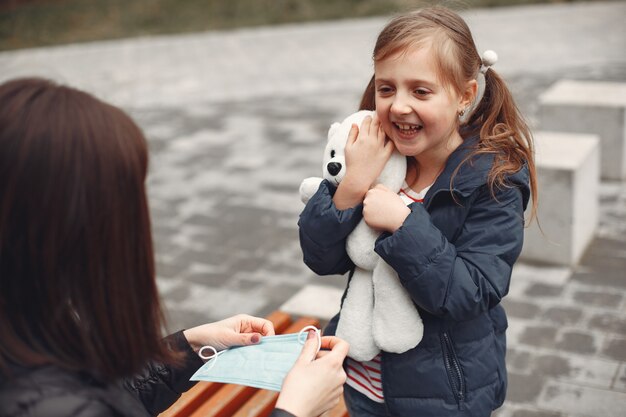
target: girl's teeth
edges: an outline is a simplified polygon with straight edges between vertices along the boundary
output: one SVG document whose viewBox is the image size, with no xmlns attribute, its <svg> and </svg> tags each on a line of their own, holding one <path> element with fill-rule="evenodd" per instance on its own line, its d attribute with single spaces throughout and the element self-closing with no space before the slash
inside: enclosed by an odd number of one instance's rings
<svg viewBox="0 0 626 417">
<path fill-rule="evenodd" d="M 400 130 L 407 131 L 417 130 L 422 126 L 418 126 L 406 124 L 402 124 L 396 123 L 396 125 Z"/>
</svg>

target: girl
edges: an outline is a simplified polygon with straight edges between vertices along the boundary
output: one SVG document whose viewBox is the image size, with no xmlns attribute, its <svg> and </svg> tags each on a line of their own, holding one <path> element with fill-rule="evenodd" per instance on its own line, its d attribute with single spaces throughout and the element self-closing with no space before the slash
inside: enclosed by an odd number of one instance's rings
<svg viewBox="0 0 626 417">
<path fill-rule="evenodd" d="M 374 249 L 392 267 L 419 310 L 424 324 L 424 336 L 416 347 L 402 353 L 383 352 L 371 361 L 362 364 L 347 358 L 348 383 L 343 397 L 352 416 L 487 416 L 504 402 L 506 390 L 505 346 L 506 315 L 499 301 L 507 294 L 512 267 L 522 248 L 525 209 L 532 194 L 531 219 L 535 212 L 537 199 L 531 135 L 502 79 L 489 66 L 496 60 L 492 52 L 482 61 L 466 23 L 455 13 L 443 7 L 433 7 L 395 17 L 380 33 L 373 53 L 375 73 L 365 91 L 360 108 L 376 110 L 376 117 L 352 129 L 346 148 L 347 175 L 336 189 L 325 181 L 301 214 L 299 228 L 305 263 L 319 275 L 344 273 L 354 268 L 345 250 L 345 239 L 362 217 L 372 227 L 382 231 Z M 400 196 L 380 185 L 371 187 L 394 148 L 408 157 L 406 181 Z M 332 320 L 325 332 L 333 334 L 339 316 Z"/>
<path fill-rule="evenodd" d="M 78 90 L 40 79 L 22 79 L 0 84 L 0 416 L 156 416 L 196 383 L 188 380 L 203 363 L 196 353 L 203 344 L 220 348 L 258 343 L 261 335 L 275 334 L 271 321 L 243 315 L 181 331 L 161 341 L 163 318 L 157 291 L 145 181 L 148 165 L 148 149 L 144 136 L 134 122 L 119 109 Z M 284 382 L 272 417 L 315 417 L 339 402 L 346 375 L 341 365 L 349 347 L 337 338 L 322 338 L 322 346 L 332 351 L 317 354 L 316 340 L 307 341 L 301 355 Z"/>
</svg>

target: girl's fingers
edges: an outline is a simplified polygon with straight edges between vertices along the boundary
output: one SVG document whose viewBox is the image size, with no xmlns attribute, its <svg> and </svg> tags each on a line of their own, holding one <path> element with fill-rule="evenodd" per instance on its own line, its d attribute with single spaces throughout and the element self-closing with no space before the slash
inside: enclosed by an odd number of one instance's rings
<svg viewBox="0 0 626 417">
<path fill-rule="evenodd" d="M 379 123 L 378 126 L 378 130 L 377 132 L 379 141 L 383 141 L 386 139 L 386 135 L 385 132 L 382 127 L 382 124 Z"/>
<path fill-rule="evenodd" d="M 379 133 L 381 129 L 380 119 L 375 114 L 370 125 L 370 135 L 374 137 L 378 137 L 380 139 Z"/>
<path fill-rule="evenodd" d="M 395 149 L 395 145 L 393 141 L 391 140 L 386 140 L 385 138 L 386 141 L 383 147 L 384 153 L 387 158 L 389 158 L 394 151 Z M 385 135 L 383 132 L 383 136 Z"/>
<path fill-rule="evenodd" d="M 347 141 L 347 146 L 348 146 L 354 143 L 358 137 L 359 129 L 357 125 L 353 123 L 349 132 L 349 135 Z"/>
<path fill-rule="evenodd" d="M 372 121 L 372 118 L 369 116 L 367 116 L 362 122 L 360 129 L 361 131 L 366 132 L 369 134 Z"/>
</svg>

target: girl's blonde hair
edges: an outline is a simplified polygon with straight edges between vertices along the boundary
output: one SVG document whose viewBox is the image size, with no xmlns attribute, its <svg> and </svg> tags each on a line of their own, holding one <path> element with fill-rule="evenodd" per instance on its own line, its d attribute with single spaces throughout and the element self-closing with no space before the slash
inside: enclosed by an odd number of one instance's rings
<svg viewBox="0 0 626 417">
<path fill-rule="evenodd" d="M 442 82 L 460 94 L 464 91 L 468 81 L 478 78 L 482 62 L 469 28 L 463 19 L 455 12 L 445 7 L 435 6 L 400 15 L 389 22 L 379 35 L 373 53 L 374 62 L 378 62 L 401 51 L 429 44 L 435 52 L 437 70 Z M 495 188 L 506 186 L 506 177 L 516 172 L 526 165 L 529 171 L 532 200 L 531 219 L 535 216 L 537 207 L 537 190 L 533 138 L 530 130 L 514 101 L 511 93 L 503 80 L 492 68 L 485 72 L 485 90 L 482 99 L 465 123 L 461 131 L 464 137 L 476 134 L 480 135 L 479 145 L 468 157 L 466 161 L 478 154 L 487 153 L 494 154 L 495 158 L 488 180 L 489 186 L 493 194 Z M 362 97 L 360 109 L 375 110 L 375 94 L 374 77 L 372 77 Z"/>
</svg>

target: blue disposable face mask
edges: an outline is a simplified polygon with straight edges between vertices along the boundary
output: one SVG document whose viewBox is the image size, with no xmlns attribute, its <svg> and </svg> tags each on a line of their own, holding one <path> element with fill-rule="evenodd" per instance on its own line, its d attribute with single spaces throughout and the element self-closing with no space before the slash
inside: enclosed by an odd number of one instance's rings
<svg viewBox="0 0 626 417">
<path fill-rule="evenodd" d="M 262 337 L 259 344 L 235 347 L 218 352 L 212 346 L 205 346 L 198 351 L 201 358 L 210 360 L 197 370 L 190 380 L 195 381 L 209 381 L 223 383 L 231 383 L 276 391 L 280 391 L 285 377 L 294 365 L 302 350 L 303 345 L 306 341 L 309 329 L 315 330 L 318 340 L 318 352 L 321 346 L 321 338 L 319 330 L 312 326 L 307 326 L 298 333 Z M 207 350 L 213 351 L 208 356 L 203 353 Z"/>
</svg>

